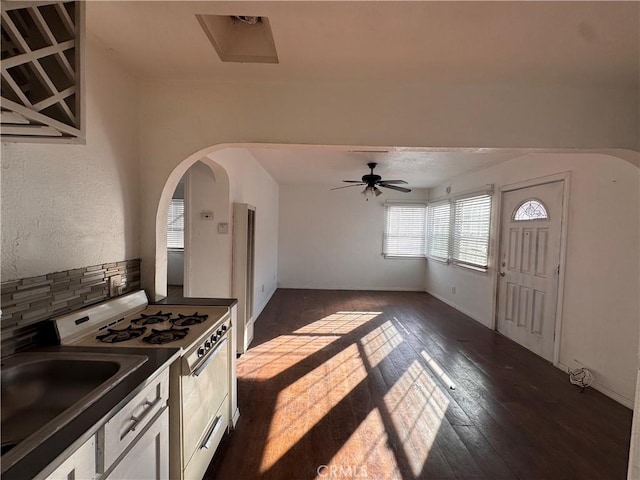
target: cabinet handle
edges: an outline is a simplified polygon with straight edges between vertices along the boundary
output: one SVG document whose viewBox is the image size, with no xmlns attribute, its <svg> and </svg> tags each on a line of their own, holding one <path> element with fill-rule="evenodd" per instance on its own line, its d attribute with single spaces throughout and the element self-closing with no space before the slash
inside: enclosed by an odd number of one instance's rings
<svg viewBox="0 0 640 480">
<path fill-rule="evenodd" d="M 200 449 L 208 449 L 211 445 L 213 438 L 219 429 L 222 424 L 220 422 L 222 416 L 217 416 L 213 424 L 200 447 Z"/>
<path fill-rule="evenodd" d="M 142 413 L 141 415 L 137 416 L 132 415 L 131 419 L 134 423 L 121 435 L 120 440 L 123 440 L 125 436 L 132 432 L 136 429 L 138 425 L 149 413 L 153 411 L 155 406 L 159 404 L 162 400 L 162 397 L 158 397 L 152 402 L 146 400 L 144 405 L 149 406 Z"/>
</svg>

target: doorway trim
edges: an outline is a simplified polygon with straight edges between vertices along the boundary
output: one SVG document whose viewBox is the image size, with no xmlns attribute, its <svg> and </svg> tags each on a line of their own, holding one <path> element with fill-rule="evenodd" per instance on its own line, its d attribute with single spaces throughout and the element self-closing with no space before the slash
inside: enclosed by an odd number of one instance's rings
<svg viewBox="0 0 640 480">
<path fill-rule="evenodd" d="M 493 279 L 493 330 L 497 331 L 498 323 L 498 301 L 499 281 L 497 264 L 499 264 L 498 257 L 501 246 L 502 219 L 503 213 L 502 194 L 510 191 L 562 181 L 563 185 L 563 190 L 561 220 L 561 229 L 559 269 L 555 318 L 553 359 L 552 364 L 558 368 L 560 351 L 560 341 L 562 330 L 562 317 L 564 301 L 564 295 L 568 228 L 568 219 L 570 195 L 570 186 L 571 172 L 567 171 L 556 174 L 535 178 L 520 182 L 504 185 L 498 188 L 498 208 L 496 208 L 496 246 L 494 254 L 496 268 L 494 268 Z"/>
</svg>

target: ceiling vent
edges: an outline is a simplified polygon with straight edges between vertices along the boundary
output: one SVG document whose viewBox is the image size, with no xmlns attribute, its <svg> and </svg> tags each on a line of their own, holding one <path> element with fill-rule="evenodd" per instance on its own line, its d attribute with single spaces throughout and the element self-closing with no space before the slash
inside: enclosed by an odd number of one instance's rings
<svg viewBox="0 0 640 480">
<path fill-rule="evenodd" d="M 271 63 L 278 63 L 278 58 L 269 22 L 267 17 L 232 15 L 195 15 L 220 58 L 224 62 Z"/>
</svg>

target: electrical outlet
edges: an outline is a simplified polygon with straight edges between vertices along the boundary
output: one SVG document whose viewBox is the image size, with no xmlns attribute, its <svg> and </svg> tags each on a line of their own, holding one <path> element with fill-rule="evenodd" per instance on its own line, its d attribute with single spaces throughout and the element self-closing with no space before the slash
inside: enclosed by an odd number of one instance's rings
<svg viewBox="0 0 640 480">
<path fill-rule="evenodd" d="M 262 284 L 261 287 L 261 291 L 264 292 L 264 284 Z"/>
<path fill-rule="evenodd" d="M 456 287 L 454 286 L 452 286 L 451 289 L 452 294 L 456 294 Z"/>
<path fill-rule="evenodd" d="M 115 275 L 109 278 L 109 297 L 114 297 L 120 295 L 122 288 L 122 279 L 121 275 Z"/>
</svg>

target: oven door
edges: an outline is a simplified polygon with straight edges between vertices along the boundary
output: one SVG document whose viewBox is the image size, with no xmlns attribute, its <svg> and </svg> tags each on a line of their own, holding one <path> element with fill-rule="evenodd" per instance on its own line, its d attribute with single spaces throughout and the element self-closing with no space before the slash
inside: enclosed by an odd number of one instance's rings
<svg viewBox="0 0 640 480">
<path fill-rule="evenodd" d="M 226 423 L 222 423 L 219 418 L 217 423 L 215 416 L 223 403 L 227 399 L 229 382 L 229 353 L 228 336 L 221 340 L 192 371 L 184 362 L 182 366 L 183 370 L 181 378 L 182 404 L 182 443 L 184 464 L 185 468 L 196 451 L 203 449 L 210 450 L 212 457 L 216 446 L 208 445 L 211 439 L 205 437 L 212 437 L 218 432 L 221 423 L 225 429 Z"/>
</svg>

